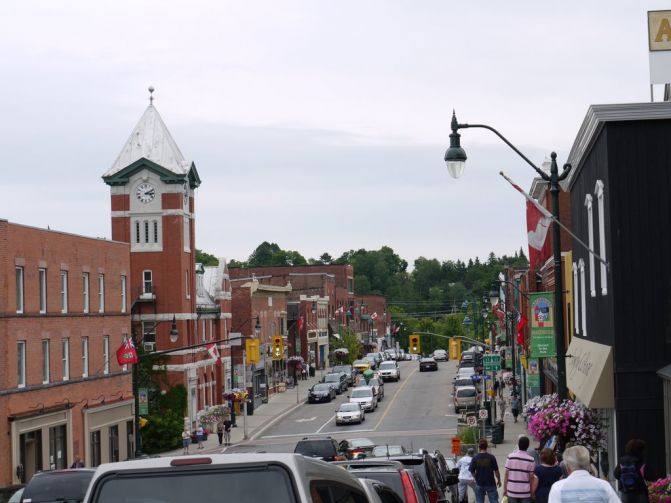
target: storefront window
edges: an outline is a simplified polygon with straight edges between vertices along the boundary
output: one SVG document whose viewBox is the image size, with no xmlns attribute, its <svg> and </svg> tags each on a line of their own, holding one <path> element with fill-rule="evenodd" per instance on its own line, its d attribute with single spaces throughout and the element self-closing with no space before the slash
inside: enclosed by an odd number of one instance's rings
<svg viewBox="0 0 671 503">
<path fill-rule="evenodd" d="M 49 464 L 51 469 L 63 469 L 67 468 L 67 446 L 66 425 L 61 425 L 49 428 Z"/>
<path fill-rule="evenodd" d="M 92 467 L 98 467 L 101 463 L 101 434 L 100 430 L 90 432 L 90 442 L 91 464 Z"/>
<path fill-rule="evenodd" d="M 108 435 L 109 456 L 108 461 L 111 462 L 115 462 L 119 461 L 119 432 L 118 425 L 109 426 Z"/>
</svg>

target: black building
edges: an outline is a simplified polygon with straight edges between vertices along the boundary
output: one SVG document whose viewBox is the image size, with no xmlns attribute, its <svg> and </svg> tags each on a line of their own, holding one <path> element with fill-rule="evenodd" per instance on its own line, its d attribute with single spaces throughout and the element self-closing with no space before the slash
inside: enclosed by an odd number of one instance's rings
<svg viewBox="0 0 671 503">
<path fill-rule="evenodd" d="M 606 471 L 611 473 L 629 438 L 640 438 L 646 441 L 648 462 L 660 477 L 671 470 L 667 445 L 671 445 L 670 397 L 664 395 L 664 373 L 657 373 L 671 362 L 671 102 L 591 106 L 568 157 L 574 170 L 567 181 L 571 196 L 572 231 L 594 251 L 608 262 L 608 268 L 575 240 L 572 247 L 573 297 L 573 336 L 567 355 L 568 388 L 586 405 L 600 409 L 609 426 L 609 441 Z"/>
</svg>

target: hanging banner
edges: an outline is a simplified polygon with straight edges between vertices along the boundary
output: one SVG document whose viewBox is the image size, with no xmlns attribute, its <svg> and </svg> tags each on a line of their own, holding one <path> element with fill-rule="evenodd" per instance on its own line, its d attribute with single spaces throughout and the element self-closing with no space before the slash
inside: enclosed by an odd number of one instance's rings
<svg viewBox="0 0 671 503">
<path fill-rule="evenodd" d="M 539 358 L 556 357 L 554 319 L 553 292 L 528 293 L 531 309 L 531 318 L 530 322 L 531 340 L 531 357 Z"/>
</svg>

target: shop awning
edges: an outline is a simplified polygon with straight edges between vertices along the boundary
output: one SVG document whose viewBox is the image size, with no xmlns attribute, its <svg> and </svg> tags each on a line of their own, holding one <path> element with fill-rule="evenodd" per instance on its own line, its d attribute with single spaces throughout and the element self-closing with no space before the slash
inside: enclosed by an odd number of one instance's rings
<svg viewBox="0 0 671 503">
<path fill-rule="evenodd" d="M 614 408 L 613 366 L 612 347 L 574 336 L 567 352 L 566 364 L 567 386 L 583 404 L 590 408 Z"/>
</svg>

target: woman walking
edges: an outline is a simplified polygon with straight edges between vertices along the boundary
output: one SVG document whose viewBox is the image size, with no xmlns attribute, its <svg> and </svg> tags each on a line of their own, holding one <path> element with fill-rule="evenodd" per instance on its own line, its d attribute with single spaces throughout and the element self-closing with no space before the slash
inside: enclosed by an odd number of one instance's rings
<svg viewBox="0 0 671 503">
<path fill-rule="evenodd" d="M 532 483 L 532 498 L 537 503 L 547 503 L 550 490 L 553 483 L 562 478 L 563 472 L 557 461 L 554 451 L 548 448 L 543 448 L 540 452 L 540 465 L 536 467 L 534 473 L 535 477 Z"/>
<path fill-rule="evenodd" d="M 648 465 L 644 462 L 644 454 L 646 446 L 645 441 L 638 439 L 630 439 L 625 446 L 625 454 L 620 459 L 614 471 L 614 475 L 618 482 L 618 486 L 621 496 L 622 503 L 646 503 L 650 500 L 646 481 L 650 481 L 654 480 L 652 471 Z"/>
</svg>

